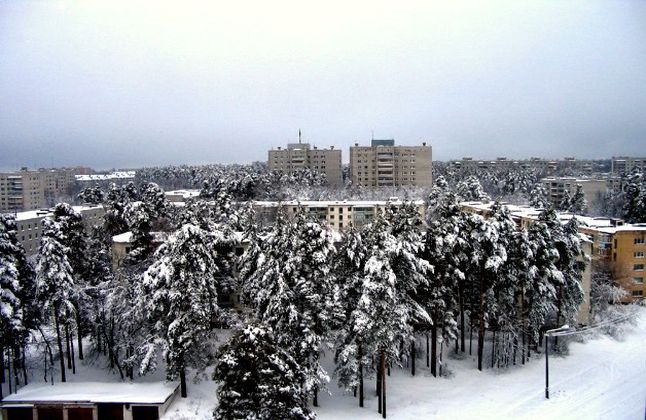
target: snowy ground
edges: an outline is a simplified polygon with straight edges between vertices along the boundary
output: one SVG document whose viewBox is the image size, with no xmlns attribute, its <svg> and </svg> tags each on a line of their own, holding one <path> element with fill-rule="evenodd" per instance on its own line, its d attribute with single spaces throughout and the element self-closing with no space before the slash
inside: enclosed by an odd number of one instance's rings
<svg viewBox="0 0 646 420">
<path fill-rule="evenodd" d="M 433 378 L 425 367 L 424 356 L 418 363 L 417 375 L 412 378 L 408 370 L 393 369 L 391 376 L 387 378 L 388 419 L 462 419 L 466 418 L 489 419 L 646 419 L 646 308 L 638 308 L 639 319 L 636 325 L 628 327 L 624 338 L 620 341 L 604 336 L 588 339 L 586 343 L 571 343 L 568 357 L 550 357 L 550 400 L 544 399 L 544 359 L 540 354 L 525 366 L 506 370 L 487 370 L 478 373 L 473 357 L 468 356 L 460 360 L 448 358 L 448 366 L 452 374 L 449 378 Z M 329 388 L 332 395 L 320 394 L 320 407 L 315 410 L 319 419 L 378 419 L 377 402 L 374 396 L 374 379 L 366 381 L 366 407 L 358 408 L 358 400 L 340 390 L 333 378 Z M 207 373 L 199 383 L 189 383 L 189 397 L 185 399 L 178 398 L 163 418 L 165 420 L 211 419 L 216 402 L 216 386 Z M 91 381 L 119 381 L 119 376 L 106 374 L 97 361 L 93 365 L 87 361 L 79 363 L 79 374 L 69 376 L 70 382 Z M 163 380 L 163 372 L 159 371 L 152 376 L 137 378 L 136 382 Z M 330 356 L 325 361 L 329 372 L 333 370 Z M 33 378 L 32 382 L 42 381 L 42 376 Z"/>
<path fill-rule="evenodd" d="M 622 342 L 605 336 L 590 339 L 585 343 L 570 343 L 570 355 L 563 357 L 550 357 L 550 400 L 544 399 L 545 369 L 544 358 L 540 354 L 525 366 L 507 370 L 493 370 L 477 371 L 475 361 L 468 356 L 462 360 L 448 359 L 448 366 L 453 373 L 450 378 L 433 378 L 423 363 L 419 362 L 417 375 L 413 378 L 407 370 L 393 369 L 387 383 L 388 397 L 388 418 L 395 419 L 548 419 L 589 419 L 640 420 L 645 418 L 646 402 L 646 308 L 639 308 L 639 322 L 629 328 Z M 366 407 L 358 408 L 358 400 L 340 390 L 333 379 L 330 385 L 331 395 L 320 395 L 320 407 L 315 409 L 318 419 L 378 419 L 377 401 L 374 395 L 374 380 L 366 381 Z M 163 419 L 210 419 L 215 403 L 216 386 L 211 381 L 205 381 L 189 388 L 189 398 L 175 403 Z M 332 371 L 331 358 L 326 359 L 328 371 Z"/>
</svg>

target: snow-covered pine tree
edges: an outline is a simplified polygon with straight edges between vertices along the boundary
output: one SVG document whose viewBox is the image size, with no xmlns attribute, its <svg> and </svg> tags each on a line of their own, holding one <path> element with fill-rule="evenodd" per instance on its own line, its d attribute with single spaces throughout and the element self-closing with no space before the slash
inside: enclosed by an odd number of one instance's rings
<svg viewBox="0 0 646 420">
<path fill-rule="evenodd" d="M 641 223 L 646 222 L 646 180 L 643 174 L 635 170 L 635 171 L 628 176 L 624 192 L 624 197 L 623 218 L 630 223 Z"/>
<path fill-rule="evenodd" d="M 419 292 L 433 280 L 433 268 L 425 257 L 425 236 L 423 232 L 423 222 L 416 205 L 409 201 L 397 206 L 391 205 L 386 208 L 385 217 L 390 223 L 391 234 L 395 237 L 399 245 L 391 257 L 391 265 L 396 276 L 405 302 L 409 309 L 410 319 L 414 331 L 421 328 L 426 328 L 431 321 L 424 302 L 424 298 Z M 410 339 L 410 346 L 411 352 L 410 357 L 412 374 L 415 374 L 415 334 Z M 409 343 L 404 343 L 406 349 Z"/>
<path fill-rule="evenodd" d="M 219 361 L 214 372 L 214 379 L 222 384 L 218 389 L 218 399 L 219 403 L 214 412 L 214 418 L 219 420 L 242 419 L 271 420 L 276 419 L 315 419 L 314 415 L 307 407 L 308 389 L 302 385 L 307 382 L 305 371 L 290 353 L 284 349 L 280 341 L 276 339 L 272 329 L 261 323 L 254 322 L 234 332 L 230 339 L 218 350 Z"/>
<path fill-rule="evenodd" d="M 148 342 L 162 345 L 167 367 L 167 375 L 169 379 L 180 378 L 182 397 L 186 397 L 186 368 L 191 366 L 201 368 L 209 359 L 209 352 L 214 336 L 214 327 L 220 316 L 221 311 L 218 305 L 218 286 L 219 278 L 223 273 L 218 272 L 217 256 L 213 251 L 214 238 L 219 232 L 207 232 L 194 225 L 184 225 L 169 238 L 155 253 L 155 261 L 144 274 L 141 287 L 137 289 L 136 304 L 140 309 L 144 318 L 153 325 L 151 332 L 154 339 Z M 139 371 L 144 374 L 150 366 L 150 359 L 155 354 L 149 346 Z"/>
<path fill-rule="evenodd" d="M 88 187 L 82 190 L 77 196 L 78 199 L 81 203 L 86 204 L 97 205 L 103 203 L 104 199 L 105 199 L 105 195 L 102 189 L 97 185 L 93 187 Z"/>
<path fill-rule="evenodd" d="M 440 328 L 440 337 L 446 335 L 452 338 L 458 334 L 457 317 L 461 315 L 462 331 L 464 331 L 464 312 L 459 310 L 459 291 L 458 282 L 464 280 L 464 274 L 460 269 L 462 261 L 465 257 L 464 249 L 466 244 L 460 234 L 463 227 L 461 213 L 455 195 L 449 191 L 442 204 L 437 210 L 435 220 L 431 222 L 426 233 L 425 254 L 427 259 L 434 268 L 434 274 L 427 285 L 422 285 L 419 290 L 422 305 L 427 309 L 432 322 L 430 326 L 431 340 L 429 364 L 433 375 L 437 377 L 437 346 L 438 328 Z M 464 334 L 462 334 L 462 351 L 464 351 Z"/>
<path fill-rule="evenodd" d="M 529 343 L 537 343 L 540 331 L 546 323 L 547 317 L 556 310 L 557 287 L 564 282 L 563 275 L 558 269 L 555 264 L 559 257 L 559 253 L 555 245 L 555 241 L 545 220 L 553 222 L 556 216 L 554 210 L 545 210 L 536 222 L 532 223 L 527 232 L 533 258 L 530 263 L 529 269 L 530 279 L 524 294 L 524 309 L 526 320 L 525 324 Z"/>
<path fill-rule="evenodd" d="M 534 208 L 541 209 L 548 208 L 550 205 L 547 192 L 542 184 L 543 183 L 535 183 L 531 190 L 529 194 L 529 205 Z"/>
<path fill-rule="evenodd" d="M 68 316 L 74 313 L 75 309 L 74 305 L 76 290 L 74 282 L 74 273 L 69 261 L 68 255 L 69 251 L 60 241 L 60 229 L 57 222 L 47 217 L 43 222 L 43 236 L 41 240 L 36 268 L 37 296 L 42 306 L 49 309 L 54 320 L 61 371 L 61 381 L 66 382 L 64 357 L 60 325 L 69 321 Z"/>
<path fill-rule="evenodd" d="M 578 214 L 582 215 L 586 212 L 588 205 L 586 198 L 581 185 L 576 185 L 576 189 L 574 195 L 572 196 L 571 203 L 569 211 L 570 211 L 574 214 Z"/>
<path fill-rule="evenodd" d="M 316 391 L 323 381 L 327 381 L 328 377 L 319 362 L 320 346 L 327 337 L 336 312 L 335 283 L 330 264 L 335 251 L 332 234 L 319 224 L 308 219 L 300 208 L 291 221 L 281 215 L 265 238 L 259 237 L 257 247 L 251 254 L 253 259 L 247 259 L 241 276 L 246 277 L 244 288 L 245 297 L 252 303 L 257 318 L 271 327 L 275 331 L 277 340 L 294 356 L 298 363 L 306 369 L 307 381 L 304 388 L 314 392 L 316 405 Z"/>
<path fill-rule="evenodd" d="M 362 295 L 365 264 L 367 259 L 368 249 L 361 232 L 352 227 L 345 232 L 344 242 L 338 253 L 334 267 L 339 286 L 341 309 L 343 314 L 336 338 L 335 364 L 336 362 L 335 374 L 338 379 L 339 386 L 347 390 L 358 390 L 360 407 L 364 407 L 364 379 L 371 377 L 374 370 L 370 356 L 375 351 L 366 347 L 370 342 L 364 344 L 366 337 L 361 336 L 361 328 L 354 322 L 353 313 Z"/>
<path fill-rule="evenodd" d="M 480 182 L 478 178 L 474 176 L 469 176 L 462 181 L 458 182 L 456 186 L 456 193 L 461 200 L 466 201 L 485 201 L 489 200 L 489 196 L 484 191 Z"/>
<path fill-rule="evenodd" d="M 583 272 L 587 263 L 586 259 L 581 246 L 581 240 L 578 230 L 579 223 L 577 217 L 573 217 L 562 227 L 562 236 L 558 237 L 553 233 L 556 238 L 556 246 L 559 252 L 559 258 L 556 264 L 557 268 L 563 273 L 564 281 L 558 291 L 556 324 L 559 326 L 564 323 L 567 324 L 575 324 L 575 318 L 577 313 L 584 298 L 582 286 L 582 280 Z"/>
<path fill-rule="evenodd" d="M 572 206 L 572 198 L 570 192 L 566 189 L 563 194 L 563 196 L 560 202 L 559 201 L 558 209 L 561 211 L 567 212 L 571 210 Z"/>
<path fill-rule="evenodd" d="M 492 346 L 492 368 L 496 362 L 505 364 L 509 355 L 513 352 L 515 335 L 517 300 L 517 291 L 519 287 L 518 267 L 513 264 L 524 257 L 522 250 L 516 248 L 518 237 L 518 230 L 507 207 L 495 202 L 491 210 L 490 221 L 497 224 L 499 243 L 506 251 L 505 261 L 498 271 L 497 277 L 488 296 L 489 301 L 487 305 L 489 308 L 491 329 L 493 333 Z M 520 250 L 520 254 L 515 254 Z"/>
<path fill-rule="evenodd" d="M 25 328 L 23 321 L 22 303 L 20 299 L 21 294 L 20 274 L 16 254 L 19 250 L 12 242 L 11 233 L 15 231 L 15 223 L 13 215 L 5 214 L 0 214 L 0 357 L 3 361 L 2 366 L 3 372 L 5 352 L 15 348 L 22 349 L 23 340 L 25 333 Z M 2 374 L 4 382 L 4 372 Z"/>
<path fill-rule="evenodd" d="M 82 338 L 85 332 L 85 327 L 89 323 L 86 316 L 88 303 L 88 297 L 85 292 L 87 287 L 88 275 L 87 249 L 85 229 L 83 223 L 81 214 L 76 211 L 67 203 L 60 203 L 55 206 L 53 213 L 55 223 L 57 227 L 57 237 L 59 241 L 67 250 L 67 256 L 74 275 L 74 284 L 75 290 L 73 302 L 75 308 L 74 317 L 76 324 L 78 356 L 80 360 L 84 359 Z"/>
<path fill-rule="evenodd" d="M 2 334 L 3 348 L 7 353 L 11 352 L 15 364 L 20 364 L 21 369 L 16 365 L 14 371 L 22 370 L 25 385 L 28 379 L 25 367 L 25 353 L 30 331 L 37 329 L 42 321 L 43 310 L 36 299 L 36 285 L 34 269 L 28 260 L 23 246 L 18 240 L 14 214 L 0 214 L 0 272 L 4 272 L 0 276 L 6 276 L 3 282 L 3 296 L 7 306 L 3 311 L 6 321 L 13 317 L 20 320 L 19 328 L 11 330 L 5 330 Z M 15 298 L 20 303 L 19 312 L 11 312 L 17 309 L 11 305 Z M 18 288 L 14 288 L 11 279 L 17 281 Z M 13 343 L 13 347 L 7 347 L 9 342 Z M 5 356 L 0 350 L 0 358 Z"/>
<path fill-rule="evenodd" d="M 496 283 L 503 269 L 507 259 L 506 245 L 502 236 L 501 238 L 500 224 L 494 216 L 486 220 L 479 217 L 473 217 L 468 220 L 473 224 L 469 227 L 472 247 L 473 249 L 470 258 L 471 267 L 467 271 L 477 291 L 477 305 L 478 321 L 478 369 L 482 371 L 483 365 L 484 343 L 485 333 L 492 313 L 495 309 L 489 306 L 494 301 L 492 297 Z M 492 215 L 501 209 L 499 203 L 495 203 L 491 210 Z"/>
</svg>

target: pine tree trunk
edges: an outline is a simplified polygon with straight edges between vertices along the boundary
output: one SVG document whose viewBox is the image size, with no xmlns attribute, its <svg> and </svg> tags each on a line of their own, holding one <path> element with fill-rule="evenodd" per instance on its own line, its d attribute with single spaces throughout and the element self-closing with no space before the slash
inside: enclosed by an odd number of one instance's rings
<svg viewBox="0 0 646 420">
<path fill-rule="evenodd" d="M 473 317 L 471 313 L 470 316 L 470 331 L 469 338 L 470 336 L 469 349 L 469 355 L 472 355 L 472 342 L 473 324 Z"/>
<path fill-rule="evenodd" d="M 411 370 L 412 376 L 415 376 L 415 356 L 416 358 L 415 351 L 415 340 L 413 339 L 411 343 Z"/>
<path fill-rule="evenodd" d="M 21 366 L 24 379 L 24 382 L 25 386 L 28 385 L 28 377 L 26 367 L 26 347 L 24 346 L 23 345 L 21 355 L 22 353 L 22 361 Z"/>
<path fill-rule="evenodd" d="M 83 352 L 82 335 L 82 330 L 81 326 L 82 322 L 80 313 L 80 309 L 77 304 L 76 310 L 76 314 L 77 334 L 77 342 L 78 356 L 79 360 L 83 360 L 84 358 Z"/>
<path fill-rule="evenodd" d="M 480 302 L 479 315 L 479 320 L 478 343 L 478 370 L 483 371 L 483 361 L 484 339 L 485 332 L 484 313 L 484 298 L 485 298 L 483 281 L 481 279 L 480 284 L 480 289 L 479 298 Z"/>
<path fill-rule="evenodd" d="M 464 300 L 462 283 L 460 280 L 458 283 L 458 288 L 460 312 L 460 329 L 461 351 L 465 353 L 465 328 L 464 305 Z"/>
<path fill-rule="evenodd" d="M 69 326 L 67 320 L 64 325 L 65 339 L 66 350 L 67 362 L 68 369 L 72 369 L 72 363 L 70 347 L 70 343 Z"/>
<path fill-rule="evenodd" d="M 381 414 L 382 412 L 382 394 L 381 390 L 382 380 L 383 371 L 382 373 L 381 359 L 377 360 L 377 367 L 376 372 L 377 370 L 376 378 L 377 382 L 376 385 L 376 389 L 378 400 L 378 413 Z"/>
<path fill-rule="evenodd" d="M 359 365 L 359 406 L 364 408 L 364 388 L 363 365 L 363 350 L 362 343 L 359 339 L 358 342 L 358 354 L 357 354 Z"/>
<path fill-rule="evenodd" d="M 180 370 L 180 385 L 181 397 L 186 399 L 187 395 L 187 389 L 186 378 L 185 369 L 183 366 Z"/>
<path fill-rule="evenodd" d="M 59 319 L 58 312 L 56 308 L 54 308 L 54 313 L 55 325 L 57 336 L 57 342 L 59 354 L 59 358 L 61 371 L 61 382 L 66 382 L 66 377 L 64 357 L 63 349 L 62 340 L 60 329 L 60 324 Z"/>
<path fill-rule="evenodd" d="M 426 333 L 426 360 L 427 368 L 430 367 L 430 362 L 429 345 L 429 335 L 430 334 Z"/>
<path fill-rule="evenodd" d="M 385 365 L 385 353 L 382 349 L 381 354 L 381 359 L 382 381 L 381 394 L 382 392 L 382 416 L 385 420 L 386 416 L 386 377 L 383 373 L 383 372 Z"/>
<path fill-rule="evenodd" d="M 491 364 L 492 370 L 495 366 L 495 359 L 496 341 L 496 332 L 497 331 L 493 330 L 492 347 L 492 355 Z"/>
<path fill-rule="evenodd" d="M 73 333 L 70 337 L 70 348 L 71 352 L 72 368 L 72 373 L 74 374 L 76 373 L 75 364 L 75 357 L 74 344 Z"/>
<path fill-rule="evenodd" d="M 4 348 L 0 346 L 0 383 L 4 383 L 6 382 L 5 375 L 5 365 L 4 360 L 5 362 L 4 352 Z"/>
<path fill-rule="evenodd" d="M 435 324 L 434 324 L 431 330 L 431 372 L 434 377 L 437 377 L 437 330 Z"/>
<path fill-rule="evenodd" d="M 318 388 L 316 387 L 314 387 L 313 394 L 313 405 L 314 407 L 318 407 Z"/>
</svg>

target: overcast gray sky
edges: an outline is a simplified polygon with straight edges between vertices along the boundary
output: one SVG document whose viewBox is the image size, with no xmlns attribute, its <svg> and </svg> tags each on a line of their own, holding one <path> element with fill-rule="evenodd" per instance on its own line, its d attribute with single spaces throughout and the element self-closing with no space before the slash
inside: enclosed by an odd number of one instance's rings
<svg viewBox="0 0 646 420">
<path fill-rule="evenodd" d="M 13 1 L 0 1 L 0 168 L 80 164 L 103 168 L 164 164 L 265 161 L 268 149 L 296 140 L 299 127 L 304 139 L 316 145 L 341 147 L 347 162 L 348 147 L 355 142 L 368 143 L 373 130 L 376 138 L 395 138 L 398 144 L 432 143 L 436 160 L 473 156 L 483 158 L 532 156 L 598 158 L 620 154 L 646 155 L 646 0 L 620 1 L 571 0 L 459 2 L 449 1 L 317 1 L 223 2 Z"/>
</svg>

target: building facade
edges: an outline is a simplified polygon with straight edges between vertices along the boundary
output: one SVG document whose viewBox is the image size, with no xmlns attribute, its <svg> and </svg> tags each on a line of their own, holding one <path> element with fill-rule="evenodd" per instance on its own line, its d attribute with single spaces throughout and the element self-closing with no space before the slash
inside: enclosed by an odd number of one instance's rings
<svg viewBox="0 0 646 420">
<path fill-rule="evenodd" d="M 29 170 L 25 169 L 15 172 L 0 173 L 0 212 L 17 212 L 49 207 L 54 205 L 62 195 L 68 194 L 70 188 L 75 181 L 75 175 L 79 172 L 86 172 L 89 168 L 77 167 L 79 168 L 64 168 Z"/>
<path fill-rule="evenodd" d="M 312 214 L 319 220 L 327 225 L 333 230 L 338 232 L 351 227 L 359 228 L 373 221 L 379 211 L 383 211 L 388 205 L 402 206 L 403 202 L 395 197 L 390 201 L 352 201 L 348 200 L 336 201 L 287 201 L 283 202 L 269 201 L 253 201 L 253 207 L 260 222 L 266 224 L 273 223 L 281 206 L 288 215 L 292 215 L 296 213 L 299 207 Z M 423 200 L 413 201 L 422 219 L 425 215 L 426 205 Z"/>
<path fill-rule="evenodd" d="M 581 179 L 569 177 L 546 177 L 540 181 L 548 195 L 549 202 L 556 208 L 559 206 L 566 191 L 573 197 L 578 185 L 581 186 L 583 192 L 589 208 L 595 206 L 601 198 L 605 195 L 609 188 L 608 179 Z"/>
<path fill-rule="evenodd" d="M 388 187 L 413 186 L 428 187 L 432 186 L 432 148 L 424 142 L 421 146 L 396 146 L 393 139 L 387 140 L 372 140 L 370 146 L 360 146 L 357 142 L 350 150 L 350 172 L 353 185 L 367 187 Z"/>
<path fill-rule="evenodd" d="M 53 213 L 50 208 L 43 210 L 36 210 L 16 213 L 16 230 L 17 238 L 24 248 L 27 256 L 35 255 L 38 252 L 43 232 L 42 220 L 48 217 L 53 217 Z M 86 229 L 89 229 L 94 226 L 103 224 L 103 217 L 105 213 L 103 206 L 95 205 L 97 206 L 73 206 L 74 210 L 80 213 Z"/>
<path fill-rule="evenodd" d="M 621 156 L 617 157 L 612 157 L 611 164 L 611 172 L 618 175 L 629 174 L 635 169 L 639 170 L 643 173 L 646 168 L 646 157 L 634 157 Z"/>
<path fill-rule="evenodd" d="M 270 170 L 275 171 L 290 173 L 300 169 L 307 168 L 325 174 L 329 185 L 336 186 L 342 186 L 342 155 L 341 150 L 335 149 L 333 145 L 328 149 L 320 149 L 316 146 L 312 147 L 307 143 L 302 143 L 289 143 L 286 149 L 279 147 L 268 152 L 268 166 Z"/>
</svg>

